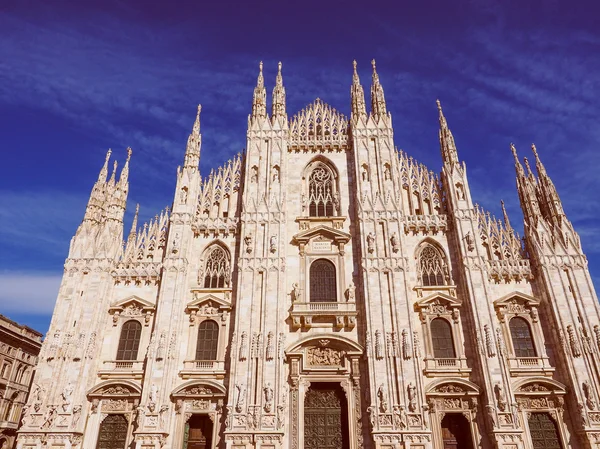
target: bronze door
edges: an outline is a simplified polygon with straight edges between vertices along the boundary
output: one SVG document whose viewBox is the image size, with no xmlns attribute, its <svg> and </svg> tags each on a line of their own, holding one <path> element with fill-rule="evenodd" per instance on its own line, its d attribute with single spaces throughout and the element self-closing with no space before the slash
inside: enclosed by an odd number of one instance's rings
<svg viewBox="0 0 600 449">
<path fill-rule="evenodd" d="M 311 387 L 306 394 L 304 406 L 304 449 L 341 449 L 345 448 L 343 432 L 342 401 L 340 397 L 340 392 L 335 389 L 314 389 Z"/>
<path fill-rule="evenodd" d="M 562 449 L 557 427 L 553 419 L 549 415 L 548 413 L 531 413 L 528 423 L 533 446 L 534 449 Z"/>
<path fill-rule="evenodd" d="M 98 436 L 97 449 L 124 449 L 127 438 L 128 422 L 124 415 L 120 414 L 110 414 L 101 422 Z"/>
<path fill-rule="evenodd" d="M 450 413 L 445 415 L 442 421 L 441 426 L 443 445 L 443 449 L 472 449 L 472 440 L 469 423 L 465 417 L 461 414 L 454 413 Z"/>
<path fill-rule="evenodd" d="M 212 423 L 207 415 L 192 415 L 188 423 L 187 449 L 212 449 Z"/>
</svg>

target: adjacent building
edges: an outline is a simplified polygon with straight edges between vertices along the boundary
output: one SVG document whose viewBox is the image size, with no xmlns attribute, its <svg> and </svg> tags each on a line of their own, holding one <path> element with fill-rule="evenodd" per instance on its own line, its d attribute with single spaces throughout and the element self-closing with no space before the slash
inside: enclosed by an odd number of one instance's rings
<svg viewBox="0 0 600 449">
<path fill-rule="evenodd" d="M 25 407 L 42 342 L 42 334 L 24 325 L 20 325 L 0 314 L 0 449 L 9 449 L 13 447 L 17 434 L 17 430 Z"/>
<path fill-rule="evenodd" d="M 319 99 L 289 118 L 280 64 L 269 109 L 261 64 L 248 121 L 245 151 L 204 177 L 198 172 L 201 152 L 200 107 L 187 143 L 171 206 L 139 228 L 136 217 L 128 235 L 124 236 L 123 221 L 128 193 L 131 150 L 119 176 L 116 163 L 110 175 L 110 151 L 93 187 L 83 220 L 72 239 L 54 312 L 18 440 L 18 449 L 205 449 L 309 449 L 600 448 L 600 310 L 583 248 L 535 147 L 533 151 L 535 170 L 512 149 L 525 232 L 521 241 L 504 210 L 499 220 L 475 204 L 467 172 L 438 101 L 441 172 L 434 172 L 396 148 L 391 117 L 374 61 L 368 111 L 355 63 L 350 90 L 349 118 Z"/>
</svg>

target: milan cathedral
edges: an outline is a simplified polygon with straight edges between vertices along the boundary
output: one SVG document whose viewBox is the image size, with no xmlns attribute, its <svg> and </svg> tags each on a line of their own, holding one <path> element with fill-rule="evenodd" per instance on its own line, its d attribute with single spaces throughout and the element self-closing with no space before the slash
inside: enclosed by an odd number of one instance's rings
<svg viewBox="0 0 600 449">
<path fill-rule="evenodd" d="M 198 171 L 201 152 L 200 107 L 188 139 L 182 166 L 178 169 L 173 204 L 138 228 L 137 214 L 124 241 L 123 219 L 127 203 L 131 149 L 120 173 L 109 174 L 110 150 L 92 189 L 83 220 L 72 239 L 57 301 L 17 440 L 18 449 L 250 449 L 484 449 L 600 448 L 600 312 L 585 253 L 534 145 L 532 167 L 513 147 L 517 190 L 524 217 L 524 239 L 517 235 L 502 204 L 503 218 L 498 220 L 473 202 L 466 169 L 438 101 L 442 171 L 437 174 L 394 146 L 392 122 L 374 60 L 368 109 L 355 64 L 350 91 L 350 119 L 318 99 L 289 118 L 280 63 L 269 110 L 261 63 L 248 120 L 246 150 L 203 178 Z"/>
</svg>

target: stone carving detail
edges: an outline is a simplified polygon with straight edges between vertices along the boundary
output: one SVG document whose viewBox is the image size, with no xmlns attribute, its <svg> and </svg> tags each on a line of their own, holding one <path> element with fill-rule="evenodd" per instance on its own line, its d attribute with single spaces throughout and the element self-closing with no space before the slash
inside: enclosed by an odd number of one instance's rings
<svg viewBox="0 0 600 449">
<path fill-rule="evenodd" d="M 595 410 L 596 408 L 596 402 L 594 399 L 594 395 L 592 391 L 590 383 L 587 380 L 582 383 L 582 389 L 584 393 L 585 399 L 585 403 L 588 409 L 591 410 Z"/>
<path fill-rule="evenodd" d="M 411 412 L 415 412 L 417 407 L 416 389 L 415 385 L 411 382 L 410 382 L 407 388 L 407 394 L 409 403 L 408 407 Z"/>
<path fill-rule="evenodd" d="M 402 348 L 403 358 L 404 360 L 408 360 L 412 358 L 412 351 L 410 345 L 410 340 L 408 336 L 408 332 L 405 328 L 402 332 Z"/>
<path fill-rule="evenodd" d="M 351 281 L 347 289 L 346 294 L 347 302 L 355 302 L 355 292 L 356 288 L 352 282 Z"/>
<path fill-rule="evenodd" d="M 273 390 L 270 383 L 267 383 L 265 387 L 263 388 L 264 402 L 264 410 L 266 413 L 270 413 L 272 409 L 273 401 Z"/>
<path fill-rule="evenodd" d="M 582 341 L 583 350 L 588 354 L 592 353 L 592 340 L 585 328 L 582 325 L 580 328 L 580 333 Z"/>
<path fill-rule="evenodd" d="M 398 253 L 399 251 L 399 241 L 398 236 L 396 232 L 394 232 L 391 237 L 390 240 L 391 245 L 393 253 Z"/>
<path fill-rule="evenodd" d="M 244 237 L 244 241 L 246 246 L 246 251 L 248 254 L 252 253 L 252 246 L 253 240 L 251 232 Z"/>
<path fill-rule="evenodd" d="M 388 409 L 388 404 L 385 398 L 385 396 L 384 387 L 382 383 L 378 388 L 377 395 L 379 402 L 379 409 L 381 413 L 386 413 Z"/>
<path fill-rule="evenodd" d="M 369 254 L 372 254 L 374 251 L 375 234 L 372 232 L 370 232 L 367 236 L 366 238 L 367 242 L 367 249 Z"/>
<path fill-rule="evenodd" d="M 282 331 L 279 335 L 278 344 L 278 357 L 279 359 L 283 359 L 284 357 L 284 349 L 285 339 L 285 335 Z"/>
<path fill-rule="evenodd" d="M 274 332 L 270 331 L 267 336 L 267 344 L 265 357 L 267 361 L 269 361 L 273 360 L 274 352 Z"/>
<path fill-rule="evenodd" d="M 165 331 L 162 331 L 159 338 L 158 345 L 156 353 L 156 361 L 160 361 L 164 359 L 165 348 L 166 342 L 166 336 Z"/>
<path fill-rule="evenodd" d="M 413 344 L 414 354 L 416 358 L 421 358 L 421 347 L 419 337 L 419 335 L 417 331 L 413 331 Z"/>
<path fill-rule="evenodd" d="M 270 240 L 269 249 L 271 253 L 275 253 L 277 250 L 277 237 L 278 236 L 274 235 L 270 237 Z"/>
<path fill-rule="evenodd" d="M 298 283 L 294 283 L 292 286 L 292 301 L 295 302 L 300 302 L 301 300 L 301 295 L 300 288 Z"/>
<path fill-rule="evenodd" d="M 505 357 L 507 353 L 506 352 L 506 348 L 505 346 L 501 328 L 496 328 L 496 336 L 498 351 L 500 357 Z"/>
<path fill-rule="evenodd" d="M 383 352 L 382 343 L 383 345 L 382 339 L 382 335 L 380 330 L 377 330 L 375 334 L 375 357 L 378 361 L 379 360 L 383 359 Z"/>
<path fill-rule="evenodd" d="M 342 359 L 342 353 L 334 349 L 325 347 L 324 348 L 314 347 L 309 347 L 307 350 L 307 364 L 310 366 L 340 366 Z"/>
<path fill-rule="evenodd" d="M 600 350 L 600 326 L 598 325 L 594 325 L 594 327 L 593 327 L 596 340 L 596 344 Z"/>
<path fill-rule="evenodd" d="M 154 384 L 152 384 L 150 388 L 149 397 L 148 408 L 151 413 L 154 413 L 155 410 L 157 405 L 158 395 L 159 388 Z"/>
<path fill-rule="evenodd" d="M 243 331 L 241 335 L 240 341 L 239 354 L 239 360 L 244 362 L 247 358 L 247 335 L 246 331 Z"/>
<path fill-rule="evenodd" d="M 71 383 L 68 383 L 63 390 L 61 394 L 62 402 L 62 404 L 61 404 L 63 412 L 67 412 L 70 409 L 72 401 L 72 395 L 74 387 Z"/>
<path fill-rule="evenodd" d="M 569 338 L 569 342 L 571 350 L 572 355 L 577 358 L 581 356 L 581 349 L 575 333 L 575 330 L 572 325 L 568 325 L 567 328 L 567 333 Z"/>
<path fill-rule="evenodd" d="M 500 383 L 496 383 L 494 387 L 494 392 L 496 397 L 498 408 L 501 412 L 502 412 L 506 411 L 507 405 L 502 385 Z"/>
<path fill-rule="evenodd" d="M 237 400 L 236 399 L 235 409 L 237 413 L 241 413 L 243 409 L 244 405 L 245 395 L 245 388 L 243 384 L 236 384 Z"/>
<path fill-rule="evenodd" d="M 485 341 L 487 356 L 491 358 L 495 357 L 496 353 L 495 352 L 495 343 L 493 339 L 492 333 L 488 324 L 484 324 Z"/>
<path fill-rule="evenodd" d="M 53 425 L 57 416 L 57 407 L 53 405 L 49 405 L 45 417 L 44 421 L 41 427 L 42 429 L 51 428 Z"/>
</svg>

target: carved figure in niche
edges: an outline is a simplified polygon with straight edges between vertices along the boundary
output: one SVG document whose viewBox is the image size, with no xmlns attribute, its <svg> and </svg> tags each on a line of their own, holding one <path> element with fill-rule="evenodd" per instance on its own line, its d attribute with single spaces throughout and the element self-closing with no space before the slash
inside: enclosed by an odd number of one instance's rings
<svg viewBox="0 0 600 449">
<path fill-rule="evenodd" d="M 392 245 L 392 250 L 395 254 L 396 253 L 399 251 L 399 240 L 396 232 L 394 232 L 391 237 L 390 239 L 391 247 Z"/>
<path fill-rule="evenodd" d="M 141 428 L 143 424 L 143 420 L 145 415 L 145 412 L 142 406 L 141 405 L 136 408 L 136 425 L 139 430 Z"/>
<path fill-rule="evenodd" d="M 258 170 L 257 166 L 252 166 L 251 171 L 250 183 L 256 183 L 258 180 Z"/>
<path fill-rule="evenodd" d="M 348 286 L 346 294 L 348 303 L 349 302 L 355 302 L 355 292 L 356 288 L 353 283 L 354 282 L 350 282 L 349 286 Z"/>
<path fill-rule="evenodd" d="M 267 383 L 267 384 L 263 389 L 265 403 L 264 408 L 265 412 L 270 413 L 272 408 L 273 394 L 273 390 L 270 383 Z"/>
<path fill-rule="evenodd" d="M 34 387 L 32 395 L 33 401 L 33 406 L 35 411 L 38 412 L 41 406 L 42 402 L 42 397 L 43 391 L 42 387 L 38 384 L 34 384 Z"/>
<path fill-rule="evenodd" d="M 341 353 L 331 348 L 325 348 L 311 347 L 307 349 L 307 363 L 312 366 L 332 366 L 341 365 Z"/>
<path fill-rule="evenodd" d="M 593 394 L 591 390 L 591 386 L 587 380 L 582 383 L 582 387 L 586 401 L 585 403 L 589 410 L 595 410 L 596 408 L 596 403 L 594 399 L 593 398 Z"/>
<path fill-rule="evenodd" d="M 505 398 L 504 391 L 503 393 L 503 388 L 500 383 L 496 383 L 494 387 L 494 391 L 496 396 L 498 407 L 499 410 L 503 412 L 506 410 L 507 404 Z"/>
<path fill-rule="evenodd" d="M 456 184 L 457 194 L 458 200 L 465 200 L 465 193 L 463 185 L 459 183 Z"/>
<path fill-rule="evenodd" d="M 97 413 L 98 408 L 99 404 L 99 399 L 97 398 L 93 398 L 91 404 L 91 414 L 93 414 Z"/>
<path fill-rule="evenodd" d="M 77 427 L 79 421 L 82 408 L 81 404 L 73 407 L 73 414 L 72 423 L 72 427 L 75 428 Z"/>
<path fill-rule="evenodd" d="M 252 246 L 253 238 L 251 232 L 244 237 L 244 241 L 246 246 L 246 251 L 249 255 L 252 251 Z"/>
<path fill-rule="evenodd" d="M 581 355 L 581 349 L 578 342 L 577 338 L 575 334 L 575 330 L 572 325 L 568 325 L 567 328 L 567 332 L 569 337 L 569 341 L 571 348 L 572 355 L 575 357 L 580 357 Z"/>
<path fill-rule="evenodd" d="M 245 390 L 244 386 L 240 384 L 236 384 L 237 395 L 237 399 L 235 407 L 235 409 L 237 413 L 241 413 L 244 403 L 244 398 Z"/>
<path fill-rule="evenodd" d="M 333 201 L 336 212 L 340 213 L 340 197 L 339 192 L 335 192 L 333 196 Z"/>
<path fill-rule="evenodd" d="M 172 249 L 172 253 L 175 254 L 179 251 L 179 235 L 180 234 L 176 233 L 173 240 Z"/>
<path fill-rule="evenodd" d="M 384 180 L 387 181 L 391 180 L 391 176 L 390 167 L 388 164 L 385 164 L 384 171 Z"/>
<path fill-rule="evenodd" d="M 22 427 L 28 426 L 29 425 L 28 421 L 29 417 L 29 412 L 28 414 L 29 408 L 26 404 L 22 408 L 22 416 L 21 421 L 20 423 Z"/>
<path fill-rule="evenodd" d="M 67 412 L 71 405 L 71 401 L 72 401 L 71 397 L 73 392 L 73 385 L 69 382 L 66 387 L 64 389 L 61 395 L 62 401 L 63 399 L 62 406 L 63 412 Z"/>
<path fill-rule="evenodd" d="M 369 253 L 373 253 L 374 251 L 375 234 L 372 232 L 371 232 L 367 235 L 366 240 L 367 238 L 367 249 Z"/>
<path fill-rule="evenodd" d="M 363 164 L 361 167 L 361 177 L 362 181 L 367 181 L 369 180 L 368 169 L 366 164 Z"/>
<path fill-rule="evenodd" d="M 181 190 L 181 204 L 187 204 L 188 196 L 188 191 L 187 187 L 183 187 Z"/>
<path fill-rule="evenodd" d="M 165 429 L 166 419 L 166 415 L 169 408 L 169 406 L 167 405 L 162 405 L 159 411 L 159 417 L 160 427 L 161 429 Z"/>
<path fill-rule="evenodd" d="M 383 383 L 378 387 L 377 396 L 379 400 L 379 406 L 380 410 L 382 413 L 386 413 L 388 409 L 388 405 L 385 396 Z"/>
<path fill-rule="evenodd" d="M 407 388 L 407 392 L 409 403 L 409 409 L 412 413 L 416 411 L 416 386 L 411 382 L 410 382 Z"/>
<path fill-rule="evenodd" d="M 394 424 L 397 429 L 403 430 L 407 428 L 408 424 L 408 420 L 406 411 L 404 406 L 393 406 L 394 418 Z"/>
<path fill-rule="evenodd" d="M 166 336 L 164 331 L 163 331 L 160 336 L 156 354 L 156 360 L 158 361 L 163 360 L 164 356 L 165 347 L 166 341 Z"/>
<path fill-rule="evenodd" d="M 49 428 L 53 425 L 56 418 L 57 414 L 56 406 L 52 405 L 49 405 L 45 420 L 42 425 L 41 427 L 44 428 Z"/>
<path fill-rule="evenodd" d="M 470 230 L 464 237 L 467 244 L 467 249 L 470 253 L 471 252 L 475 249 L 473 236 L 472 236 Z"/>
<path fill-rule="evenodd" d="M 296 302 L 300 302 L 301 298 L 300 288 L 298 283 L 294 283 L 292 286 L 293 292 L 292 290 L 293 296 L 293 301 Z"/>
<path fill-rule="evenodd" d="M 279 183 L 279 170 L 278 166 L 273 166 L 272 171 L 272 179 L 273 183 Z"/>
<path fill-rule="evenodd" d="M 371 427 L 374 431 L 376 428 L 376 414 L 375 407 L 369 407 L 368 406 L 367 411 L 369 415 L 369 419 Z"/>
<path fill-rule="evenodd" d="M 271 253 L 275 253 L 277 249 L 277 237 L 276 235 L 272 235 L 270 239 L 270 251 Z"/>
<path fill-rule="evenodd" d="M 149 398 L 148 409 L 152 414 L 155 410 L 157 403 L 158 391 L 159 391 L 158 387 L 154 384 L 153 383 L 150 389 Z"/>
</svg>

